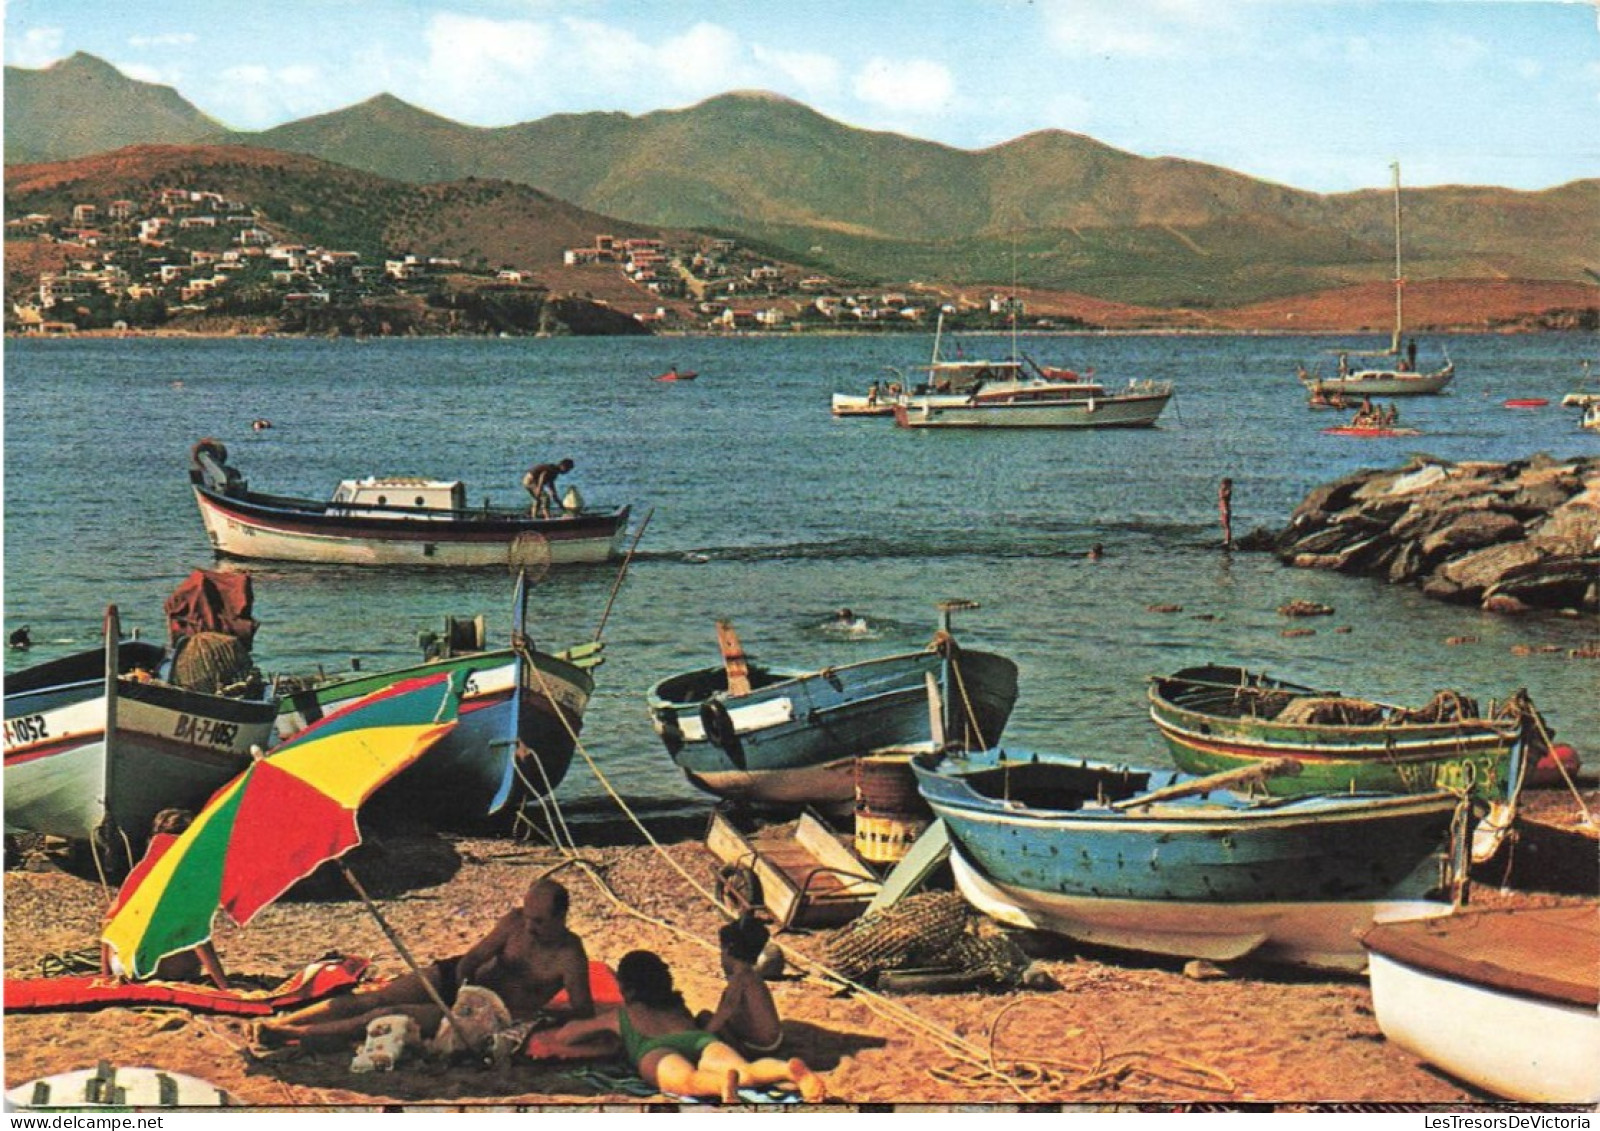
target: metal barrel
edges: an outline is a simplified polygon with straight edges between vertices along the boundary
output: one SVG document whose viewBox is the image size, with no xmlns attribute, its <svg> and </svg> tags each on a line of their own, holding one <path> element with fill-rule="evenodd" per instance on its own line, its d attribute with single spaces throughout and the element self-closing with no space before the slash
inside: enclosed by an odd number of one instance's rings
<svg viewBox="0 0 1600 1131">
<path fill-rule="evenodd" d="M 858 856 L 871 863 L 896 864 L 933 820 L 932 811 L 920 795 L 910 763 L 913 750 L 889 748 L 858 757 L 855 761 L 855 819 L 854 846 Z"/>
</svg>

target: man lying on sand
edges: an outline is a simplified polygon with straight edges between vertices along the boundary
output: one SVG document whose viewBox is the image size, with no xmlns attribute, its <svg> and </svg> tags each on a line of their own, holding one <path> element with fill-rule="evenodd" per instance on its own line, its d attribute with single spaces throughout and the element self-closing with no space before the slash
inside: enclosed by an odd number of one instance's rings
<svg viewBox="0 0 1600 1131">
<path fill-rule="evenodd" d="M 555 881 L 543 879 L 531 884 L 521 905 L 502 917 L 488 935 L 464 955 L 438 961 L 420 971 L 297 1010 L 258 1027 L 257 1039 L 266 1048 L 297 1044 L 312 1050 L 346 1049 L 365 1034 L 369 1022 L 381 1016 L 403 1012 L 417 1020 L 424 1035 L 432 1035 L 442 1022 L 442 1013 L 424 985 L 424 978 L 446 1003 L 453 1004 L 460 987 L 471 984 L 494 990 L 517 1022 L 533 1019 L 561 989 L 567 991 L 571 1018 L 594 1016 L 587 955 L 581 940 L 566 927 L 568 891 Z"/>
</svg>

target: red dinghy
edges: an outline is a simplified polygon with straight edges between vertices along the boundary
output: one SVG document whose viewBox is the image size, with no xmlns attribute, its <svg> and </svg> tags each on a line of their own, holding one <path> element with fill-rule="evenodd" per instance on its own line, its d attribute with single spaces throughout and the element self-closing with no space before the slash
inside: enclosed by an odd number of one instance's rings
<svg viewBox="0 0 1600 1131">
<path fill-rule="evenodd" d="M 1422 435 L 1417 429 L 1374 426 L 1365 426 L 1345 425 L 1323 429 L 1323 434 L 1367 438 L 1381 438 L 1415 436 Z"/>
<path fill-rule="evenodd" d="M 695 379 L 699 374 L 695 371 L 680 371 L 674 368 L 653 378 L 657 382 L 690 381 Z"/>
<path fill-rule="evenodd" d="M 1507 408 L 1518 409 L 1537 408 L 1546 406 L 1550 402 L 1545 398 L 1515 398 L 1504 400 L 1503 405 Z"/>
</svg>

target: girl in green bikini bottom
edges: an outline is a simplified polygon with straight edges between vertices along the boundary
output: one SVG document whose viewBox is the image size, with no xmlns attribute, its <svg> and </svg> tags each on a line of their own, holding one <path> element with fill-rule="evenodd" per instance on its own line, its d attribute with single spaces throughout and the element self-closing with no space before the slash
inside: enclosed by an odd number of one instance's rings
<svg viewBox="0 0 1600 1131">
<path fill-rule="evenodd" d="M 720 1097 L 724 1102 L 736 1103 L 740 1086 L 792 1085 L 808 1104 L 827 1098 L 823 1079 L 798 1059 L 784 1061 L 770 1057 L 750 1062 L 713 1033 L 698 1029 L 662 958 L 650 951 L 632 951 L 622 958 L 615 969 L 624 1004 L 614 1012 L 589 1019 L 572 1021 L 544 1036 L 544 1041 L 575 1053 L 582 1050 L 584 1040 L 602 1032 L 618 1034 L 625 1053 L 643 1079 L 667 1093 L 698 1097 Z"/>
</svg>

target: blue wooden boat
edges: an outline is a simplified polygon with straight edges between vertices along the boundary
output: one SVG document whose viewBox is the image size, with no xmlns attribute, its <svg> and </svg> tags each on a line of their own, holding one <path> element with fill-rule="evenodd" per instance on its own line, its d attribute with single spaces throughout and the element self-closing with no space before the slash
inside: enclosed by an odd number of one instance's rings
<svg viewBox="0 0 1600 1131">
<path fill-rule="evenodd" d="M 464 672 L 465 680 L 457 726 L 415 763 L 382 788 L 383 799 L 426 815 L 433 823 L 473 827 L 500 813 L 515 814 L 522 806 L 550 794 L 566 775 L 594 686 L 593 669 L 603 662 L 603 646 L 598 640 L 555 653 L 539 650 L 528 635 L 525 616 L 530 580 L 522 573 L 515 588 L 510 646 L 486 648 L 483 618 L 447 618 L 443 637 L 424 636 L 428 653 L 421 663 L 375 673 L 354 672 L 284 693 L 277 718 L 278 737 L 286 739 L 326 715 L 391 684 L 444 672 Z"/>
<path fill-rule="evenodd" d="M 929 742 L 937 727 L 942 738 L 962 747 L 980 748 L 997 742 L 1017 697 L 1017 666 L 1000 655 L 958 647 L 947 630 L 950 609 L 973 606 L 965 602 L 943 605 L 944 625 L 928 648 L 810 672 L 748 663 L 730 625 L 718 623 L 725 664 L 673 675 L 657 683 L 647 695 L 653 727 L 675 763 L 696 786 L 727 800 L 784 806 L 813 805 L 830 808 L 854 803 L 854 758 L 874 750 Z"/>
<path fill-rule="evenodd" d="M 1282 799 L 1242 785 L 1262 772 L 1293 771 L 1291 761 L 1200 778 L 1174 772 L 1088 762 L 1058 754 L 992 750 L 973 754 L 923 753 L 911 760 L 921 792 L 948 830 L 957 885 L 973 906 L 1006 924 L 1054 932 L 1088 943 L 1159 954 L 1227 961 L 1246 957 L 1358 972 L 1366 959 L 1355 933 L 1376 921 L 1446 914 L 1452 906 L 1442 890 L 1446 863 L 1464 858 L 1465 846 L 1450 842 L 1459 799 L 1448 791 L 1407 794 L 1331 794 Z"/>
</svg>

